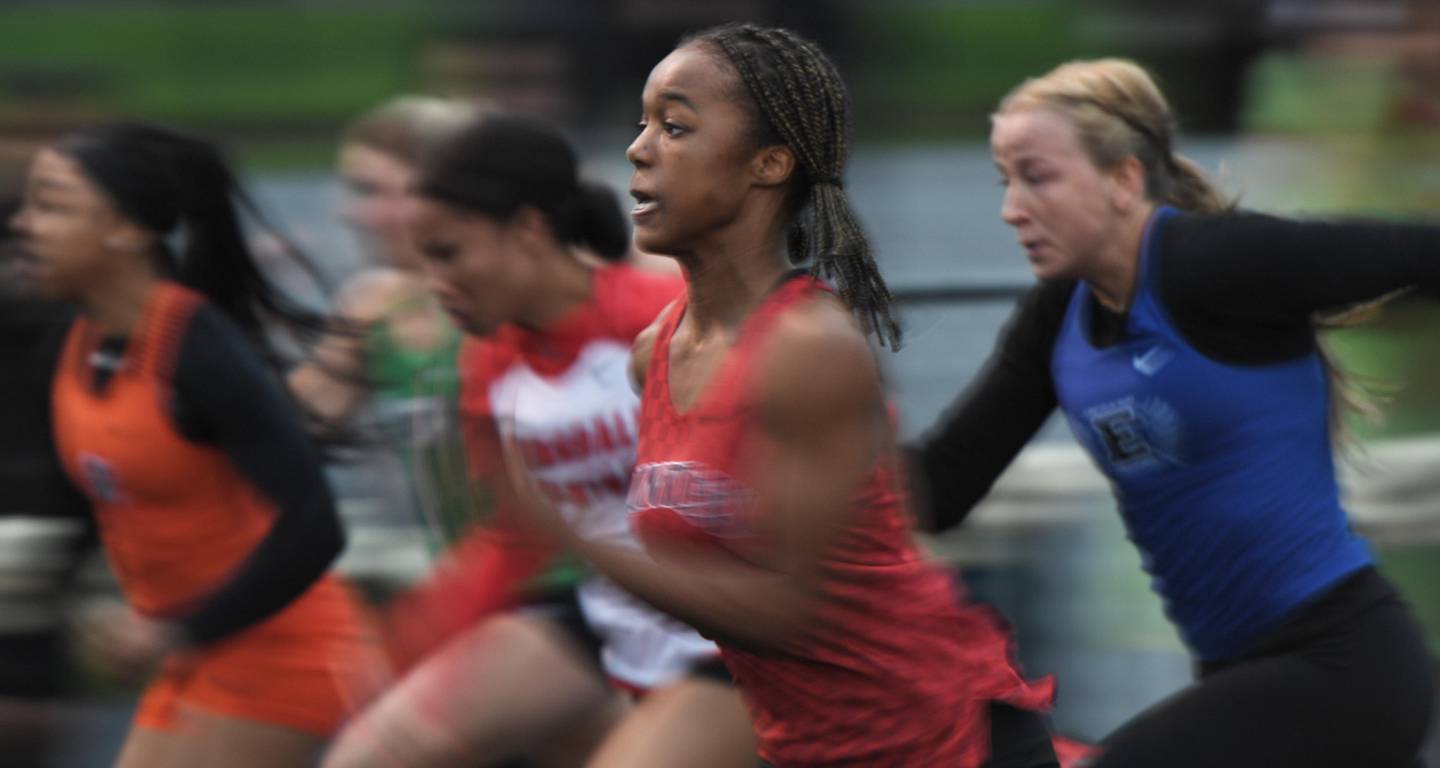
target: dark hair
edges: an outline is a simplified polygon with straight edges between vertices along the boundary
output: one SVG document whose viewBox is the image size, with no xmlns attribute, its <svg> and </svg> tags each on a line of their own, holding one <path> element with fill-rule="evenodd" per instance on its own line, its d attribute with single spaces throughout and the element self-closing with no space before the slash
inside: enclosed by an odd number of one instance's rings
<svg viewBox="0 0 1440 768">
<path fill-rule="evenodd" d="M 516 116 L 490 116 L 473 123 L 445 142 L 423 166 L 417 185 L 418 194 L 505 222 L 524 206 L 534 207 L 547 216 L 559 242 L 586 246 L 608 261 L 618 261 L 626 257 L 629 240 L 628 229 L 615 192 L 602 185 L 579 180 L 576 153 L 570 143 L 551 125 L 535 119 Z"/>
<path fill-rule="evenodd" d="M 811 262 L 812 272 L 833 282 L 842 298 L 869 332 L 875 332 L 882 341 L 898 349 L 902 332 L 892 313 L 892 296 L 879 271 L 868 240 L 855 217 L 842 186 L 851 138 L 851 118 L 848 92 L 833 63 L 817 45 L 788 30 L 745 24 L 730 24 L 704 30 L 682 38 L 681 46 L 699 44 L 717 52 L 737 73 L 744 87 L 736 98 L 752 112 L 751 137 L 759 147 L 785 143 L 796 156 L 800 172 L 791 191 L 795 215 L 790 231 L 789 251 L 792 263 Z"/>
<path fill-rule="evenodd" d="M 161 269 L 207 297 L 248 335 L 273 366 L 281 363 L 267 336 L 267 323 L 276 323 L 308 340 L 326 328 L 325 317 L 302 308 L 279 290 L 262 273 L 242 231 L 238 213 L 243 208 L 257 224 L 284 244 L 289 254 L 318 280 L 318 272 L 272 227 L 267 226 L 254 203 L 239 184 L 215 146 L 203 140 L 160 127 L 130 122 L 115 122 L 84 129 L 63 139 L 56 148 L 74 160 L 127 219 L 160 237 Z M 173 252 L 167 240 L 179 239 L 179 253 Z"/>
</svg>

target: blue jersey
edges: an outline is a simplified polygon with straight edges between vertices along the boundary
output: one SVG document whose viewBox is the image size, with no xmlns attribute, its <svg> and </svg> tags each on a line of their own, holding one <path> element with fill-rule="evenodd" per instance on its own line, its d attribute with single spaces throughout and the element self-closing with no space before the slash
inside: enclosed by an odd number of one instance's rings
<svg viewBox="0 0 1440 768">
<path fill-rule="evenodd" d="M 1113 484 L 1129 536 L 1141 551 L 1143 564 L 1188 645 L 1204 661 L 1232 658 L 1303 604 L 1372 560 L 1364 543 L 1355 535 L 1339 502 L 1328 420 L 1330 387 L 1323 365 L 1316 351 L 1282 362 L 1252 366 L 1225 364 L 1201 355 L 1180 333 L 1159 300 L 1157 233 L 1176 211 L 1163 207 L 1153 216 L 1143 239 L 1138 283 L 1120 343 L 1098 348 L 1087 337 L 1092 304 L 1090 287 L 1081 281 L 1072 293 L 1050 361 L 1057 398 L 1076 437 Z"/>
</svg>

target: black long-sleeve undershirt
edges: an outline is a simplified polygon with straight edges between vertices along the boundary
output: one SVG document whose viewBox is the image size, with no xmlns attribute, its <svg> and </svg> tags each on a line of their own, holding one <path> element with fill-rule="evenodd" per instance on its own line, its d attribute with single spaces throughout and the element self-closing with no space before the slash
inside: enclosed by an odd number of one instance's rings
<svg viewBox="0 0 1440 768">
<path fill-rule="evenodd" d="M 1410 287 L 1430 296 L 1440 291 L 1440 226 L 1357 221 L 1299 221 L 1246 212 L 1210 216 L 1181 213 L 1162 223 L 1152 242 L 1151 268 L 1155 270 L 1160 302 L 1188 342 L 1204 355 L 1228 364 L 1255 365 L 1292 359 L 1315 349 L 1315 316 L 1369 302 Z M 959 525 L 1057 406 L 1050 359 L 1075 284 L 1074 280 L 1041 281 L 1023 297 L 1000 335 L 996 348 L 976 378 L 945 411 L 934 426 L 909 447 L 912 481 L 925 524 L 934 531 Z M 1084 330 L 1095 345 L 1107 346 L 1122 340 L 1127 315 L 1107 309 L 1091 296 L 1092 326 Z"/>
<path fill-rule="evenodd" d="M 232 576 L 179 620 L 191 644 L 206 645 L 248 628 L 280 611 L 321 577 L 345 544 L 334 498 L 323 475 L 319 453 L 302 428 L 300 416 L 248 339 L 215 308 L 204 304 L 195 313 L 184 335 L 174 369 L 173 415 L 179 432 L 187 439 L 217 447 L 277 512 L 269 532 Z"/>
</svg>

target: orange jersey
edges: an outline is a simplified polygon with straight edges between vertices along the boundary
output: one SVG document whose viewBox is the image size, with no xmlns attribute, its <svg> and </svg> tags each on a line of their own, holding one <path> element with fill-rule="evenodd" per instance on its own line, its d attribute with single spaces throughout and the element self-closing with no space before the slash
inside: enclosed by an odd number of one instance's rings
<svg viewBox="0 0 1440 768">
<path fill-rule="evenodd" d="M 172 373 L 188 324 L 203 298 L 176 284 L 162 283 L 150 295 L 118 371 L 101 391 L 95 391 L 90 358 L 102 336 L 87 318 L 78 318 L 70 330 L 52 388 L 56 444 L 67 472 L 93 503 L 103 544 L 127 601 L 142 615 L 174 619 L 185 615 L 236 572 L 270 529 L 276 511 L 219 449 L 185 439 L 172 416 Z M 363 623 L 343 585 L 329 577 L 319 580 L 285 608 L 257 624 L 202 649 L 172 657 L 148 692 L 137 722 L 160 727 L 169 719 L 156 711 L 155 701 L 189 701 L 223 713 L 287 724 L 323 734 L 337 726 L 345 709 L 345 692 L 334 684 L 369 654 Z"/>
<path fill-rule="evenodd" d="M 166 283 L 153 291 L 121 367 L 102 393 L 92 389 L 93 372 L 88 358 L 100 341 L 100 333 L 86 317 L 78 318 L 71 328 L 52 389 L 56 443 L 67 472 L 93 503 L 104 544 L 127 600 L 142 614 L 157 617 L 177 616 L 214 589 L 239 566 L 267 532 L 274 512 L 220 450 L 188 441 L 176 430 L 171 413 L 171 373 L 187 323 L 203 299 L 184 288 Z"/>
</svg>

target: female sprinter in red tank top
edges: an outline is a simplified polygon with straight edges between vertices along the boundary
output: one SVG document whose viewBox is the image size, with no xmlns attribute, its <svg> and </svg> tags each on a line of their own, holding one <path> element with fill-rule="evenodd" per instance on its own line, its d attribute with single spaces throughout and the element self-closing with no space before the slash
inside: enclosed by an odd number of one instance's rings
<svg viewBox="0 0 1440 768">
<path fill-rule="evenodd" d="M 1043 766 L 1056 764 L 1040 711 L 1051 699 L 1051 685 L 1028 686 L 1009 662 L 1010 639 L 988 614 L 959 600 L 952 580 L 915 550 L 897 483 L 895 441 L 875 359 L 855 318 L 893 343 L 898 335 L 885 287 L 840 186 L 848 147 L 848 96 L 834 67 L 816 46 L 786 30 L 725 26 L 690 37 L 653 69 L 643 93 L 641 131 L 630 147 L 637 246 L 679 259 L 689 292 L 637 340 L 632 366 L 644 383 L 639 454 L 630 492 L 631 520 L 651 556 L 571 536 L 568 540 L 599 572 L 715 639 L 751 710 L 764 763 L 775 766 Z M 525 508 L 564 536 L 559 518 L 532 493 Z M 837 284 L 839 299 L 810 274 L 796 274 L 790 265 L 807 260 Z M 619 737 L 599 762 L 628 766 Z"/>
<path fill-rule="evenodd" d="M 361 768 L 513 765 L 514 758 L 545 766 L 581 765 L 625 715 L 630 700 L 619 688 L 644 691 L 640 712 L 664 701 L 671 716 L 626 766 L 753 767 L 754 743 L 743 705 L 718 660 L 715 645 L 599 576 L 551 566 L 555 543 L 517 527 L 501 436 L 521 444 L 530 475 L 586 537 L 638 551 L 628 525 L 626 494 L 635 457 L 639 400 L 628 375 L 632 341 L 684 287 L 677 276 L 646 273 L 624 264 L 629 238 L 623 213 L 613 191 L 578 179 L 576 153 L 555 129 L 534 119 L 493 115 L 461 130 L 426 163 L 417 180 L 411 230 L 434 292 L 469 337 L 462 352 L 462 424 L 476 490 L 494 495 L 494 520 L 468 534 L 428 584 L 403 597 L 391 612 L 391 639 L 402 661 L 427 650 L 402 681 L 345 731 L 327 756 L 326 768 Z M 608 263 L 597 266 L 577 253 L 582 248 Z"/>
<path fill-rule="evenodd" d="M 235 204 L 246 199 L 213 147 L 198 140 L 142 124 L 111 124 L 79 132 L 38 153 L 29 171 L 22 208 L 11 221 L 25 246 L 24 274 L 41 292 L 79 305 L 52 387 L 55 441 L 65 469 L 94 505 L 104 545 L 129 607 L 116 607 L 89 622 L 91 643 L 112 668 L 138 676 L 155 669 L 117 763 L 124 768 L 308 765 L 348 708 L 351 676 L 367 658 L 366 640 L 348 594 L 324 572 L 343 546 L 342 530 L 316 454 L 281 388 L 265 334 L 268 321 L 316 329 L 320 325 L 289 306 L 259 272 L 239 229 Z"/>
</svg>

